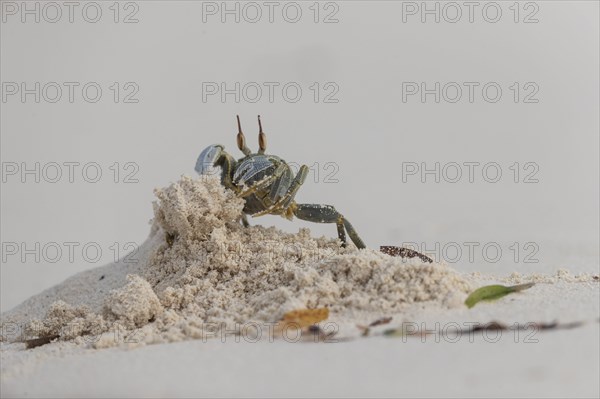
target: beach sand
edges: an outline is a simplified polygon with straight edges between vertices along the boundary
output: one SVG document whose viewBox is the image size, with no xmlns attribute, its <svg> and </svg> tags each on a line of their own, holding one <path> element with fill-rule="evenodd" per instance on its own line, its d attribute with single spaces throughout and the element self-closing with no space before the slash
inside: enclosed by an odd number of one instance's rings
<svg viewBox="0 0 600 399">
<path fill-rule="evenodd" d="M 306 228 L 294 234 L 260 226 L 242 227 L 239 222 L 243 203 L 220 185 L 216 178 L 183 179 L 156 192 L 155 216 L 149 237 L 140 248 L 136 265 L 121 261 L 79 273 L 2 314 L 1 368 L 3 397 L 224 396 L 437 396 L 493 397 L 513 395 L 524 396 L 598 397 L 600 366 L 600 289 L 597 275 L 564 269 L 552 274 L 509 274 L 461 273 L 444 264 L 392 257 L 370 249 L 340 248 L 338 240 L 312 237 Z M 513 285 L 534 282 L 533 288 L 490 302 L 483 302 L 470 309 L 463 304 L 468 294 L 478 287 L 493 284 Z M 276 323 L 288 312 L 296 310 L 328 308 L 330 316 L 319 323 L 320 329 L 282 330 Z M 51 342 L 27 350 L 24 340 L 50 336 Z M 471 330 L 491 322 L 503 329 Z M 365 331 L 365 326 L 378 319 L 380 324 Z"/>
</svg>

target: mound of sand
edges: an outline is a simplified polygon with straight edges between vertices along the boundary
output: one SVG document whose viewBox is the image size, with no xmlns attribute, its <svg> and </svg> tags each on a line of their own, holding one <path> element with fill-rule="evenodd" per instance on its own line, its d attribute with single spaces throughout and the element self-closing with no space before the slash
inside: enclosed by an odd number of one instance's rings
<svg viewBox="0 0 600 399">
<path fill-rule="evenodd" d="M 164 342 L 203 337 L 206 324 L 217 325 L 230 329 L 241 323 L 278 321 L 286 312 L 296 309 L 328 307 L 333 317 L 351 318 L 362 311 L 378 314 L 399 312 L 405 305 L 416 302 L 429 302 L 441 307 L 462 302 L 471 288 L 465 279 L 445 265 L 392 257 L 371 249 L 341 248 L 338 239 L 312 238 L 308 229 L 302 229 L 296 234 L 285 233 L 275 228 L 258 226 L 244 227 L 239 223 L 244 202 L 222 186 L 216 177 L 197 178 L 182 177 L 179 181 L 156 191 L 155 216 L 149 237 L 139 251 L 139 262 L 134 265 L 119 262 L 80 273 L 28 300 L 16 308 L 2 315 L 3 340 L 23 339 L 23 333 L 14 338 L 15 325 L 28 337 L 53 336 L 97 347 L 112 346 L 107 333 L 117 327 L 122 332 L 141 331 L 144 343 Z"/>
</svg>

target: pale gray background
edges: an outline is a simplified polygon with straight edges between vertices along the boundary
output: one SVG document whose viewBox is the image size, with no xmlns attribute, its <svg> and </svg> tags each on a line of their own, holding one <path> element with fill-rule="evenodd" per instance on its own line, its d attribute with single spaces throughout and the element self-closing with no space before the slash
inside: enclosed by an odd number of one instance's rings
<svg viewBox="0 0 600 399">
<path fill-rule="evenodd" d="M 334 204 L 350 219 L 369 246 L 410 242 L 442 243 L 472 241 L 501 243 L 504 253 L 499 263 L 486 263 L 479 253 L 474 263 L 465 259 L 452 265 L 460 270 L 501 273 L 541 271 L 550 273 L 561 267 L 598 272 L 599 40 L 598 1 L 541 1 L 536 24 L 513 23 L 510 2 L 501 2 L 504 17 L 496 24 L 487 23 L 478 12 L 474 23 L 420 23 L 416 16 L 403 23 L 401 3 L 378 1 L 339 1 L 338 24 L 314 24 L 309 2 L 301 2 L 304 15 L 298 24 L 287 23 L 277 13 L 275 23 L 219 22 L 216 16 L 203 23 L 201 2 L 140 1 L 137 24 L 114 24 L 108 9 L 112 2 L 101 2 L 106 13 L 98 24 L 86 23 L 77 12 L 75 23 L 23 23 L 11 16 L 1 27 L 1 78 L 2 82 L 97 81 L 105 90 L 101 102 L 92 105 L 83 101 L 34 104 L 13 99 L 1 104 L 1 154 L 3 162 L 99 162 L 107 174 L 110 163 L 136 162 L 140 167 L 137 184 L 114 184 L 108 174 L 98 183 L 23 183 L 12 177 L 2 188 L 2 242 L 98 242 L 104 250 L 104 258 L 96 264 L 63 259 L 55 264 L 24 262 L 13 256 L 1 266 L 2 311 L 76 272 L 111 261 L 110 243 L 144 242 L 152 215 L 153 188 L 167 185 L 183 174 L 194 175 L 193 167 L 200 150 L 212 143 L 223 143 L 235 156 L 235 114 L 240 114 L 252 149 L 256 147 L 256 114 L 262 114 L 270 152 L 297 163 L 334 162 L 339 166 L 336 184 L 308 180 L 296 199 Z M 514 161 L 539 163 L 538 184 L 515 184 L 508 173 L 497 185 L 484 182 L 479 176 L 476 183 L 421 183 L 416 177 L 401 183 L 401 162 L 499 162 L 506 169 Z M 504 89 L 502 100 L 492 105 L 478 97 L 474 103 L 402 103 L 402 82 L 497 81 Z M 202 101 L 202 81 L 252 82 L 299 82 L 305 90 L 301 101 L 292 105 L 280 99 L 255 103 Z M 113 104 L 107 87 L 113 82 L 137 81 L 139 104 Z M 250 221 L 293 231 L 307 225 L 315 233 L 335 237 L 335 226 L 290 222 L 270 216 Z M 336 82 L 340 88 L 337 104 L 313 103 L 308 87 L 314 82 Z M 517 81 L 539 84 L 538 104 L 514 104 L 508 86 Z M 538 264 L 515 262 L 507 248 L 514 242 L 539 244 Z"/>
</svg>

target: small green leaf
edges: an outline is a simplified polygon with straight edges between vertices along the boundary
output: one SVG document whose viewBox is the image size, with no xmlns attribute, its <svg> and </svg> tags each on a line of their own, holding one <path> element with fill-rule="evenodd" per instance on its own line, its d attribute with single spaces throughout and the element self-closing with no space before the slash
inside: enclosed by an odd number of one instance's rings
<svg viewBox="0 0 600 399">
<path fill-rule="evenodd" d="M 392 329 L 387 329 L 383 331 L 383 335 L 385 336 L 392 337 L 399 337 L 406 336 L 401 328 L 394 328 Z"/>
<path fill-rule="evenodd" d="M 471 293 L 465 301 L 466 307 L 471 308 L 481 301 L 492 301 L 498 299 L 507 295 L 511 293 L 518 292 L 532 287 L 535 283 L 529 283 L 512 286 L 494 285 L 485 286 L 478 289 Z"/>
</svg>

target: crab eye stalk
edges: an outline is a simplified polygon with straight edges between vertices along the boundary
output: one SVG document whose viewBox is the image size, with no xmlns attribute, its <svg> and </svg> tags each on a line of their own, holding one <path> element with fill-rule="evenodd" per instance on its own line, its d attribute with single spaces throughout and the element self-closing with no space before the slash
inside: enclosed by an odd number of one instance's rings
<svg viewBox="0 0 600 399">
<path fill-rule="evenodd" d="M 237 141 L 238 148 L 246 155 L 250 155 L 251 153 L 250 149 L 246 146 L 245 139 L 245 137 L 242 131 L 239 115 L 236 115 L 237 119 L 238 128 Z"/>
<path fill-rule="evenodd" d="M 263 154 L 265 152 L 267 143 L 266 140 L 266 136 L 263 131 L 261 122 L 260 115 L 258 115 L 259 131 L 259 154 Z"/>
</svg>

